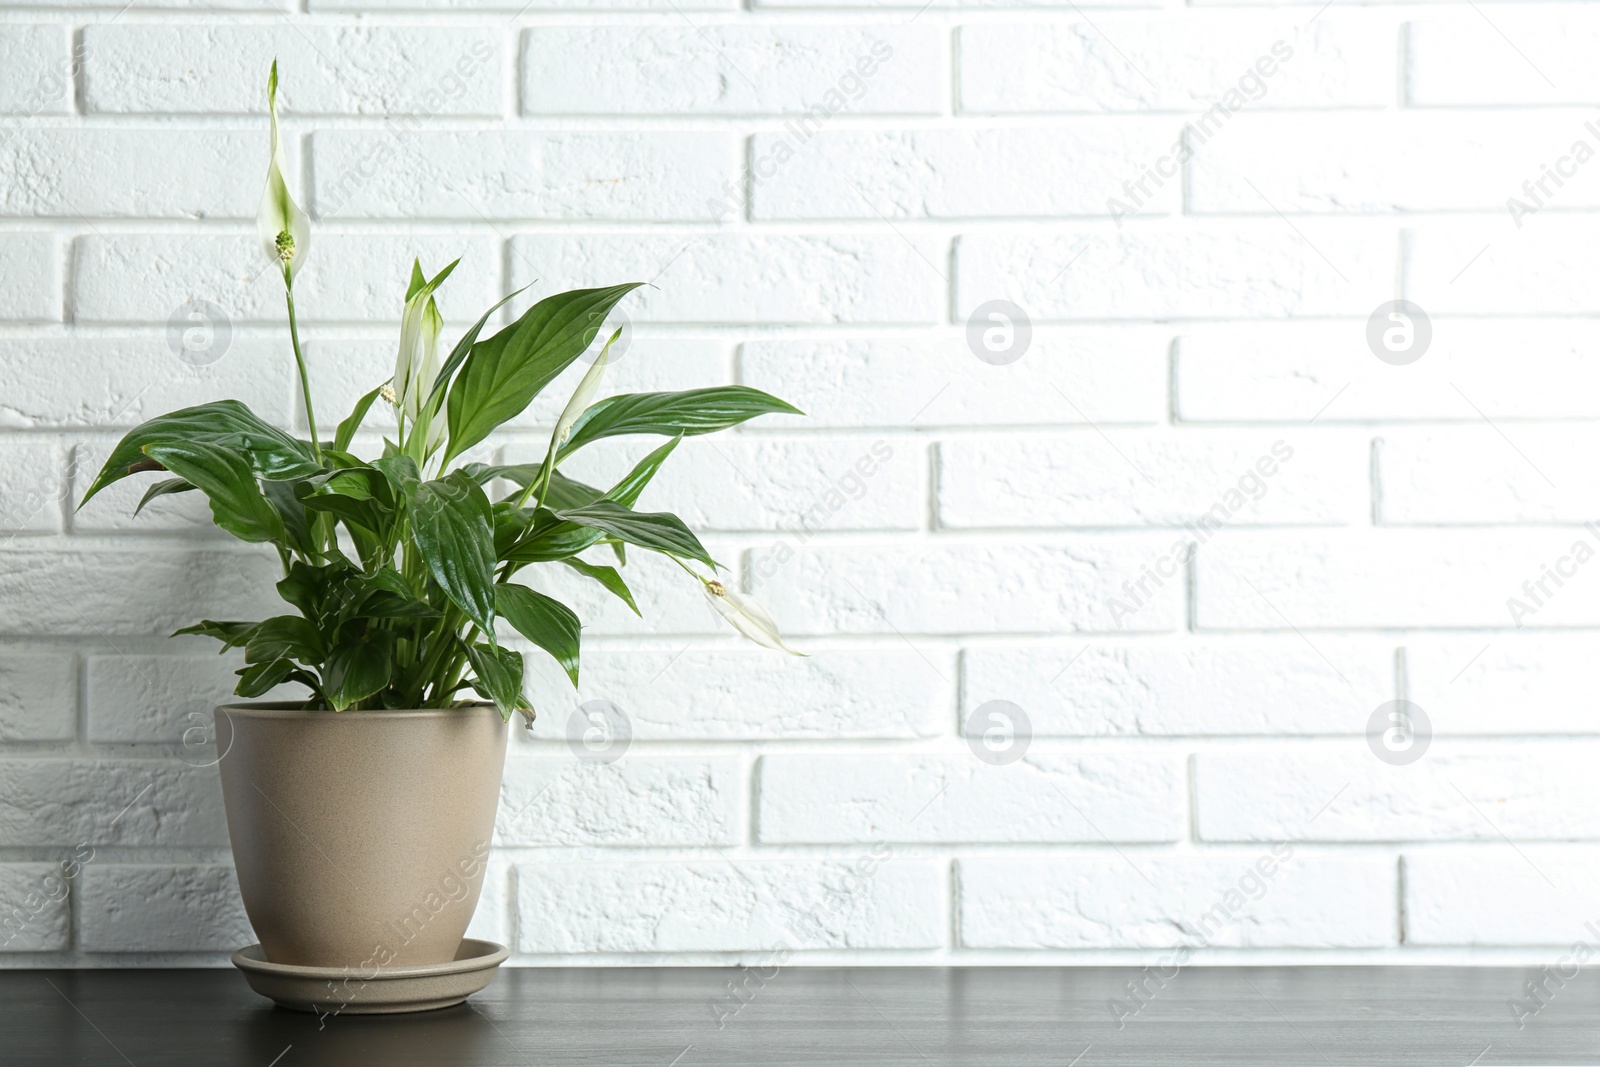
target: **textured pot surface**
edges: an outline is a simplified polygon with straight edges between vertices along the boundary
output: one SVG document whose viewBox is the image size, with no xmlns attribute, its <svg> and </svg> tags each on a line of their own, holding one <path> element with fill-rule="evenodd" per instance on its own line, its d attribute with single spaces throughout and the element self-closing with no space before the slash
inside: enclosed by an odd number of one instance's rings
<svg viewBox="0 0 1600 1067">
<path fill-rule="evenodd" d="M 436 964 L 454 960 L 479 898 L 495 819 L 508 731 L 494 707 L 408 711 L 301 711 L 270 704 L 220 706 L 216 711 L 218 745 L 226 753 L 219 763 L 230 835 L 244 906 L 269 962 L 305 966 L 362 968 Z"/>
</svg>

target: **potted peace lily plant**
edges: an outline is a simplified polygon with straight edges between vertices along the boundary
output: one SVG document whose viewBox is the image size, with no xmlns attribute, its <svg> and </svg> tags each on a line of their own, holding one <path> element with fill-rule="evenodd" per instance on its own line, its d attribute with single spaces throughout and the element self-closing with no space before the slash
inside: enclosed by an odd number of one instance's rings
<svg viewBox="0 0 1600 1067">
<path fill-rule="evenodd" d="M 303 440 L 265 422 L 236 400 L 220 400 L 153 418 L 124 436 L 83 498 L 140 472 L 165 472 L 139 502 L 195 490 L 207 496 L 216 525 L 246 542 L 273 546 L 283 567 L 276 588 L 290 610 L 262 621 L 203 621 L 184 630 L 244 651 L 236 695 L 255 699 L 288 684 L 304 687 L 301 700 L 225 705 L 217 710 L 219 765 L 241 896 L 260 943 L 234 956 L 254 987 L 290 1007 L 373 1012 L 441 1006 L 482 987 L 507 950 L 462 939 L 479 896 L 498 797 L 510 717 L 534 712 L 523 687 L 523 656 L 502 642 L 503 626 L 554 658 L 575 687 L 579 678 L 581 622 L 571 609 L 538 588 L 552 567 L 577 573 L 638 610 L 622 571 L 628 545 L 674 559 L 736 630 L 769 647 L 789 651 L 762 608 L 715 578 L 718 564 L 676 515 L 635 509 L 640 495 L 683 437 L 722 430 L 763 414 L 797 410 L 767 393 L 739 386 L 597 397 L 616 333 L 606 340 L 560 415 L 541 463 L 502 466 L 459 462 L 589 349 L 611 309 L 640 282 L 545 296 L 503 329 L 481 338 L 496 303 L 440 359 L 442 322 L 434 297 L 456 264 L 429 277 L 413 263 L 393 377 L 364 394 L 330 436 L 320 435 L 296 320 L 294 286 L 311 246 L 310 222 L 289 193 L 278 123 L 276 63 L 267 82 L 272 150 L 257 224 L 263 249 L 283 279 L 289 334 L 310 435 Z M 640 434 L 666 439 L 609 488 L 587 485 L 562 473 L 564 460 L 605 438 Z M 378 403 L 393 408 L 396 431 L 370 460 L 352 452 L 366 415 Z"/>
</svg>

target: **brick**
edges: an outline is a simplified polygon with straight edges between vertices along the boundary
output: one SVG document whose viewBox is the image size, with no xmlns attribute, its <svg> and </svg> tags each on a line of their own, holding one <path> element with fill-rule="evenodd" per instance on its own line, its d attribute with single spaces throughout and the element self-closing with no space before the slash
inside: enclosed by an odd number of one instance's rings
<svg viewBox="0 0 1600 1067">
<path fill-rule="evenodd" d="M 205 618 L 259 618 L 278 613 L 281 606 L 273 586 L 282 573 L 276 556 L 257 547 L 247 550 L 178 550 L 148 547 L 133 553 L 124 548 L 35 548 L 0 546 L 0 603 L 6 605 L 4 632 L 24 636 L 75 634 L 103 636 L 141 634 L 162 635 Z"/>
<path fill-rule="evenodd" d="M 66 951 L 71 945 L 70 884 L 59 864 L 31 863 L 9 863 L 0 865 L 0 952 Z"/>
<path fill-rule="evenodd" d="M 1591 746 L 1531 742 L 1479 745 L 1433 741 L 1420 759 L 1408 765 L 1386 765 L 1361 743 L 1343 745 L 1339 751 L 1302 746 L 1292 749 L 1255 748 L 1199 753 L 1194 759 L 1198 834 L 1204 841 L 1341 841 L 1354 842 L 1475 840 L 1479 841 L 1587 839 L 1600 835 L 1600 785 L 1586 770 L 1595 756 Z"/>
<path fill-rule="evenodd" d="M 286 114 L 466 115 L 499 116 L 505 72 L 500 35 L 491 30 L 442 26 L 319 26 L 284 22 L 274 25 L 181 25 L 119 24 L 87 27 L 83 33 L 88 57 L 84 99 L 89 112 L 266 114 L 265 75 L 275 58 L 281 66 L 280 109 Z M 264 158 L 267 148 L 264 124 L 254 153 Z"/>
<path fill-rule="evenodd" d="M 23 533 L 52 533 L 60 530 L 64 491 L 63 476 L 64 454 L 53 442 L 0 441 L 0 531 L 10 534 Z"/>
<path fill-rule="evenodd" d="M 1409 20 L 1405 27 L 1405 83 L 1407 104 L 1429 106 L 1549 104 L 1590 105 L 1600 86 L 1592 57 L 1600 43 L 1600 21 L 1593 12 L 1578 6 L 1539 12 L 1508 9 L 1491 23 L 1481 19 L 1426 17 Z"/>
<path fill-rule="evenodd" d="M 61 252 L 55 239 L 48 234 L 8 233 L 0 246 L 0 320 L 58 322 L 62 319 L 62 277 Z"/>
<path fill-rule="evenodd" d="M 986 301 L 1003 298 L 1018 304 L 1034 320 L 1262 317 L 1367 314 L 1392 284 L 1395 251 L 1393 237 L 1382 232 L 1304 223 L 1292 228 L 1275 218 L 1180 229 L 1126 229 L 1119 233 L 979 233 L 962 236 L 956 246 L 957 314 L 964 318 Z"/>
<path fill-rule="evenodd" d="M 9 178 L 0 192 L 0 216 L 78 219 L 89 217 L 203 219 L 253 219 L 259 202 L 261 175 L 255 167 L 242 167 L 238 161 L 266 153 L 261 134 L 207 130 L 28 129 L 0 146 L 0 168 Z"/>
<path fill-rule="evenodd" d="M 1039 330 L 1017 362 L 997 366 L 976 358 L 964 332 L 940 331 L 907 338 L 746 342 L 740 349 L 741 382 L 783 396 L 806 412 L 805 417 L 775 416 L 767 424 L 803 427 L 862 426 L 982 426 L 1152 424 L 1162 420 L 1166 406 L 1166 338 L 1141 331 L 1091 333 Z"/>
<path fill-rule="evenodd" d="M 257 238 L 186 235 L 83 237 L 77 242 L 74 305 L 78 322 L 166 323 L 173 311 L 195 299 L 213 302 L 234 324 L 257 323 L 286 326 L 282 280 L 267 265 Z M 399 321 L 413 259 L 418 256 L 431 274 L 460 256 L 461 264 L 439 291 L 439 308 L 448 321 L 474 321 L 498 299 L 498 258 L 490 239 L 459 236 L 402 236 L 338 234 L 319 229 L 295 287 L 297 312 L 302 324 L 318 321 Z M 130 287 L 128 278 L 136 273 L 142 284 Z"/>
<path fill-rule="evenodd" d="M 0 27 L 0 66 L 8 71 L 6 83 L 0 87 L 0 114 L 25 116 L 66 114 L 72 111 L 74 58 L 67 28 L 63 26 L 14 24 Z M 0 144 L 17 135 L 18 129 L 0 127 Z"/>
<path fill-rule="evenodd" d="M 1143 596 L 1130 589 L 1145 567 L 1175 552 L 1173 536 L 1140 534 L 1120 536 L 1087 535 L 1059 544 L 971 544 L 947 547 L 877 546 L 793 550 L 785 545 L 751 552 L 748 567 L 755 591 L 786 631 L 798 634 L 868 633 L 920 633 L 1108 631 L 1128 627 L 1138 630 L 1166 630 L 1181 625 L 1184 595 L 1181 580 L 1146 586 Z"/>
<path fill-rule="evenodd" d="M 229 952 L 257 941 L 246 917 L 232 866 L 212 865 L 163 866 L 101 863 L 85 867 L 82 877 L 78 947 L 89 952 Z"/>
<path fill-rule="evenodd" d="M 699 220 L 716 218 L 715 198 L 735 175 L 738 156 L 735 138 L 724 133 L 535 133 L 516 131 L 429 133 L 393 129 L 380 132 L 356 131 L 318 132 L 313 139 L 316 211 L 320 218 L 445 218 L 477 222 L 484 218 Z"/>
<path fill-rule="evenodd" d="M 1121 183 L 1136 176 L 1128 160 L 1161 155 L 1178 137 L 1178 124 L 1168 120 L 1132 120 L 1112 125 L 1100 120 L 1043 129 L 960 129 L 887 132 L 823 131 L 795 149 L 790 133 L 760 134 L 751 139 L 751 160 L 756 161 L 751 215 L 759 219 L 832 219 L 1104 216 L 1108 198 L 1122 195 Z M 1177 182 L 1170 184 L 1144 209 L 1151 214 L 1175 214 L 1181 203 Z M 1075 180 L 1063 183 L 1059 176 L 1070 171 Z"/>
<path fill-rule="evenodd" d="M 1418 419 L 1482 423 L 1482 419 L 1581 418 L 1600 416 L 1600 334 L 1587 324 L 1483 320 L 1433 319 L 1433 339 L 1419 361 L 1401 367 L 1379 361 L 1366 347 L 1363 323 L 1303 325 L 1183 336 L 1177 344 L 1175 387 L 1178 414 L 1184 421 L 1331 422 Z"/>
<path fill-rule="evenodd" d="M 1370 709 L 1395 696 L 1394 648 L 1384 641 L 1367 638 L 1318 638 L 1315 649 L 1291 635 L 1273 638 L 1093 641 L 1075 646 L 975 646 L 962 651 L 963 717 L 988 700 L 1006 699 L 1025 709 L 1034 736 L 1210 736 L 1349 733 L 1353 728 L 1352 709 Z"/>
<path fill-rule="evenodd" d="M 1172 12 L 1085 17 L 1080 13 L 1044 23 L 983 23 L 961 26 L 959 39 L 961 110 L 995 113 L 1165 110 L 1199 113 L 1220 104 L 1228 111 L 1210 121 L 1214 127 L 1239 110 L 1391 105 L 1394 94 L 1394 37 L 1368 18 L 1331 14 L 1308 24 L 1278 16 Z"/>
<path fill-rule="evenodd" d="M 836 113 L 938 114 L 943 98 L 940 32 L 932 24 L 867 26 L 770 25 L 538 27 L 525 33 L 522 66 L 522 108 L 526 114 L 749 114 L 802 115 L 823 109 L 795 133 L 797 140 Z"/>
<path fill-rule="evenodd" d="M 569 709 L 588 699 L 607 699 L 629 715 L 636 741 L 911 738 L 935 735 L 949 722 L 951 690 L 915 651 L 903 649 L 829 650 L 827 654 L 795 659 L 752 648 L 704 651 L 584 650 L 580 694 L 573 695 L 568 683 L 548 657 L 530 656 L 529 672 L 539 680 L 528 685 L 529 694 L 557 694 L 554 714 L 541 710 L 534 733 L 544 740 L 563 740 Z M 953 666 L 943 654 L 933 654 L 953 678 Z"/>
<path fill-rule="evenodd" d="M 657 288 L 630 295 L 623 308 L 637 322 L 714 323 L 929 323 L 943 315 L 945 305 L 941 242 L 926 237 L 915 243 L 892 234 L 819 236 L 629 235 L 561 235 L 514 238 L 510 260 L 514 287 L 540 278 L 559 278 L 564 289 L 651 279 Z"/>
<path fill-rule="evenodd" d="M 1278 535 L 1223 531 L 1196 554 L 1196 619 L 1200 628 L 1266 630 L 1325 628 L 1491 627 L 1596 625 L 1600 620 L 1593 593 L 1600 568 L 1575 567 L 1577 576 L 1537 603 L 1522 588 L 1525 581 L 1540 579 L 1543 567 L 1572 559 L 1575 542 L 1585 541 L 1591 554 L 1596 550 L 1595 534 L 1562 529 L 1494 530 L 1394 529 L 1375 532 L 1337 532 Z M 1529 613 L 1514 613 L 1510 601 L 1514 596 L 1524 602 Z"/>
<path fill-rule="evenodd" d="M 1590 483 L 1590 465 L 1584 460 L 1600 443 L 1600 434 L 1588 426 L 1518 426 L 1508 431 L 1484 424 L 1474 427 L 1409 434 L 1387 434 L 1376 442 L 1375 457 L 1381 486 L 1379 521 L 1400 524 L 1506 524 L 1583 523 L 1600 513 L 1600 494 Z"/>
<path fill-rule="evenodd" d="M 1554 159 L 1577 139 L 1597 140 L 1583 125 L 1590 116 L 1576 111 L 1538 114 L 1407 112 L 1386 114 L 1260 115 L 1241 117 L 1222 135 L 1197 148 L 1188 173 L 1189 207 L 1196 214 L 1259 214 L 1267 204 L 1284 213 L 1331 214 L 1449 211 L 1505 212 L 1507 196 L 1522 196 L 1522 182 L 1541 176 L 1537 160 Z M 1600 206 L 1600 168 L 1579 170 L 1556 194 L 1560 209 Z"/>
<path fill-rule="evenodd" d="M 157 743 L 182 746 L 184 762 L 197 766 L 215 761 L 217 732 L 212 713 L 217 705 L 238 699 L 231 695 L 238 680 L 234 672 L 244 665 L 242 654 L 218 655 L 212 641 L 194 639 L 194 655 L 90 654 L 85 665 L 89 740 L 100 743 Z M 305 692 L 299 685 L 287 685 L 259 699 L 289 699 Z M 229 743 L 229 727 L 220 728 L 224 751 Z"/>
<path fill-rule="evenodd" d="M 1277 852 L 1267 849 L 1181 857 L 1130 852 L 1121 856 L 1096 853 L 1070 857 L 972 857 L 959 861 L 961 945 L 968 948 L 1029 949 L 1210 948 L 1379 948 L 1394 944 L 1398 927 L 1395 862 L 1384 855 L 1320 855 L 1280 845 Z"/>
<path fill-rule="evenodd" d="M 519 15 L 524 11 L 553 10 L 568 12 L 575 10 L 600 11 L 618 9 L 629 11 L 653 10 L 670 14 L 673 6 L 666 0 L 584 0 L 576 4 L 571 0 L 537 0 L 525 5 L 517 0 L 395 0 L 385 6 L 392 9 L 421 10 L 504 11 Z M 310 11 L 353 11 L 365 13 L 370 11 L 370 0 L 308 0 Z M 687 11 L 732 10 L 736 5 L 734 0 L 686 0 L 677 7 Z"/>
<path fill-rule="evenodd" d="M 742 826 L 737 825 L 744 779 L 737 759 L 660 759 L 628 753 L 610 764 L 586 762 L 565 751 L 553 758 L 507 760 L 496 839 L 503 845 L 551 846 L 690 845 L 733 845 L 743 839 Z"/>
<path fill-rule="evenodd" d="M 76 661 L 67 654 L 0 651 L 0 742 L 70 740 L 75 736 L 77 702 Z"/>
<path fill-rule="evenodd" d="M 952 528 L 1150 525 L 1333 525 L 1363 523 L 1370 512 L 1368 478 L 1369 451 L 1366 439 L 1317 433 L 1168 434 L 1126 433 L 1114 437 L 1087 430 L 1060 437 L 959 438 L 938 444 L 938 517 L 941 526 Z"/>
<path fill-rule="evenodd" d="M 200 367 L 178 357 L 183 345 L 180 328 L 176 348 L 167 336 L 14 338 L 6 341 L 6 358 L 0 372 L 0 427 L 15 429 L 126 429 L 168 411 L 225 398 L 239 399 L 270 424 L 289 427 L 294 364 L 287 340 L 266 340 L 231 336 L 231 328 L 226 347 L 214 361 Z M 220 345 L 219 333 L 213 328 L 212 343 Z M 181 317 L 179 327 L 189 329 L 189 320 Z"/>
<path fill-rule="evenodd" d="M 944 943 L 940 883 L 945 874 L 936 863 L 895 859 L 881 847 L 848 859 L 799 862 L 749 859 L 738 855 L 698 862 L 636 862 L 624 864 L 525 864 L 518 866 L 519 951 L 534 953 L 585 953 L 902 948 L 933 948 Z"/>
<path fill-rule="evenodd" d="M 11 846 L 63 846 L 69 843 L 128 846 L 216 846 L 228 843 L 218 776 L 213 768 L 196 769 L 175 761 L 44 757 L 0 760 L 0 836 Z"/>
<path fill-rule="evenodd" d="M 1528 845 L 1509 855 L 1505 847 L 1445 847 L 1405 853 L 1406 944 L 1422 946 L 1516 946 L 1545 945 L 1565 949 L 1583 942 L 1589 951 L 1577 960 L 1553 950 L 1548 961 L 1569 979 L 1574 965 L 1592 954 L 1600 918 L 1588 904 L 1586 889 L 1600 874 L 1591 847 Z"/>
<path fill-rule="evenodd" d="M 1551 633 L 1535 635 L 1492 635 L 1406 640 L 1405 661 L 1408 696 L 1429 715 L 1434 734 L 1491 735 L 1538 734 L 1594 734 L 1597 726 L 1587 707 L 1600 675 L 1590 636 Z"/>
<path fill-rule="evenodd" d="M 1180 759 L 1170 755 L 1046 754 L 1035 751 L 1006 767 L 993 767 L 964 752 L 959 755 L 763 756 L 760 763 L 758 831 L 762 843 L 957 842 L 1173 841 L 1185 834 L 1184 773 Z"/>
<path fill-rule="evenodd" d="M 800 542 L 823 530 L 919 530 L 926 510 L 922 482 L 926 461 L 924 448 L 915 440 L 862 437 L 770 437 L 736 434 L 685 439 L 647 488 L 639 506 L 648 510 L 671 510 L 696 530 L 792 531 Z M 610 486 L 660 440 L 650 438 L 633 445 L 624 456 L 581 453 L 563 465 L 564 472 L 596 486 Z M 507 462 L 540 462 L 545 454 L 547 442 L 505 448 Z"/>
<path fill-rule="evenodd" d="M 1484 315 L 1587 314 L 1593 298 L 1581 279 L 1600 264 L 1599 231 L 1593 222 L 1542 214 L 1524 218 L 1520 230 L 1509 217 L 1495 229 L 1476 224 L 1468 229 L 1418 230 L 1410 233 L 1405 261 L 1405 296 L 1435 318 L 1450 314 Z"/>
</svg>

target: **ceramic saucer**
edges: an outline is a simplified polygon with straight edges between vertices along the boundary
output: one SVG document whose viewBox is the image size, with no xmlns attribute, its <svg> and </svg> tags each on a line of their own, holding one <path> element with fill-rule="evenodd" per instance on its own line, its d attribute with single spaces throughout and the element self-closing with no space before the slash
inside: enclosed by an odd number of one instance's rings
<svg viewBox="0 0 1600 1067">
<path fill-rule="evenodd" d="M 488 985 L 499 965 L 509 957 L 509 949 L 493 942 L 464 938 L 454 961 L 434 965 L 380 968 L 370 974 L 356 968 L 299 966 L 268 962 L 259 943 L 236 951 L 231 958 L 252 989 L 287 1009 L 324 1014 L 380 1014 L 425 1011 L 456 1005 Z"/>
</svg>

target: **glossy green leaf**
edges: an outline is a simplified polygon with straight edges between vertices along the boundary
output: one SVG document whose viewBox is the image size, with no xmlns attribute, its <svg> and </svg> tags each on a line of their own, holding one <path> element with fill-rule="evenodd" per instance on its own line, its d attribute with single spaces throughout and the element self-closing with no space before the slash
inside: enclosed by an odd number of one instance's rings
<svg viewBox="0 0 1600 1067">
<path fill-rule="evenodd" d="M 527 703 L 522 693 L 522 685 L 524 666 L 521 655 L 511 649 L 474 643 L 465 647 L 468 659 L 476 676 L 474 687 L 479 694 L 492 701 L 506 720 L 520 707 L 526 707 Z"/>
<path fill-rule="evenodd" d="M 624 602 L 638 616 L 642 616 L 626 583 L 616 568 L 609 566 L 593 564 L 575 557 L 559 561 L 576 571 L 596 581 Z"/>
<path fill-rule="evenodd" d="M 284 615 L 268 619 L 257 626 L 246 644 L 246 663 L 259 663 L 282 658 L 288 658 L 311 664 L 320 662 L 323 657 L 320 634 L 316 627 L 304 617 L 296 615 Z"/>
<path fill-rule="evenodd" d="M 145 454 L 198 488 L 208 498 L 216 526 L 248 542 L 283 541 L 285 536 L 284 524 L 278 512 L 263 495 L 248 460 L 239 453 L 223 445 L 201 441 L 173 441 L 144 445 Z"/>
<path fill-rule="evenodd" d="M 223 647 L 218 654 L 245 643 L 258 624 L 250 622 L 232 621 L 219 622 L 210 620 L 205 620 L 199 623 L 175 631 L 171 636 L 194 635 L 211 637 L 223 642 Z"/>
<path fill-rule="evenodd" d="M 724 386 L 678 392 L 664 392 L 616 395 L 602 400 L 590 407 L 573 427 L 570 435 L 557 456 L 563 458 L 590 442 L 608 437 L 632 434 L 654 434 L 670 436 L 693 436 L 723 430 L 764 414 L 778 413 L 803 414 L 790 404 L 764 392 L 743 386 Z"/>
<path fill-rule="evenodd" d="M 513 584 L 496 585 L 496 602 L 501 617 L 526 638 L 552 655 L 566 672 L 575 688 L 578 684 L 581 623 L 576 615 L 560 602 L 524 586 Z"/>
<path fill-rule="evenodd" d="M 559 519 L 602 530 L 608 535 L 637 546 L 699 561 L 713 567 L 718 566 L 698 539 L 678 517 L 669 513 L 652 513 L 636 512 L 616 502 L 602 500 L 583 507 L 555 512 Z"/>
<path fill-rule="evenodd" d="M 134 512 L 135 517 L 153 500 L 162 496 L 182 493 L 195 490 L 195 486 L 183 478 L 173 478 L 160 481 L 150 486 L 141 498 Z"/>
<path fill-rule="evenodd" d="M 520 414 L 542 389 L 587 349 L 612 308 L 620 299 L 642 283 L 630 283 L 598 289 L 576 290 L 540 300 L 514 323 L 489 338 L 473 345 L 448 393 L 447 405 L 450 439 L 445 462 L 486 438 L 497 427 Z"/>
<path fill-rule="evenodd" d="M 448 597 L 482 630 L 492 643 L 495 608 L 493 587 L 495 556 L 491 506 L 481 487 L 463 471 L 455 471 L 445 478 L 416 485 L 410 501 L 411 530 L 418 549 L 433 576 Z"/>
<path fill-rule="evenodd" d="M 236 400 L 225 400 L 179 410 L 147 421 L 123 436 L 84 497 L 79 508 L 106 486 L 132 473 L 134 468 L 148 460 L 147 446 L 174 443 L 219 445 L 243 456 L 256 476 L 277 480 L 309 476 L 321 470 L 312 457 L 309 444 L 295 439 L 260 420 L 247 406 Z"/>
<path fill-rule="evenodd" d="M 335 710 L 341 710 L 386 688 L 393 672 L 394 634 L 384 630 L 373 630 L 365 634 L 349 635 L 330 653 L 323 674 L 323 688 L 327 699 Z"/>
<path fill-rule="evenodd" d="M 341 451 L 348 449 L 355 435 L 372 405 L 381 394 L 384 387 L 387 383 L 383 383 L 360 398 L 356 403 L 350 415 L 338 425 L 335 436 L 334 447 Z"/>
</svg>

